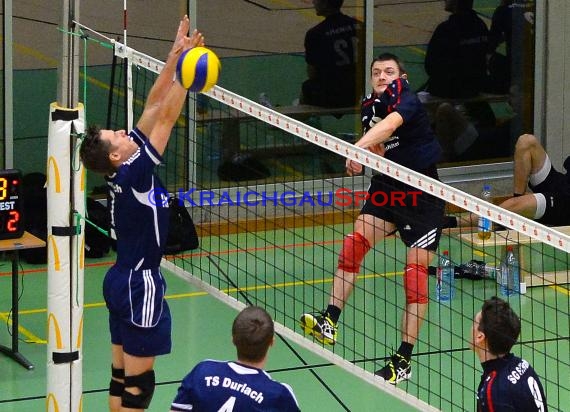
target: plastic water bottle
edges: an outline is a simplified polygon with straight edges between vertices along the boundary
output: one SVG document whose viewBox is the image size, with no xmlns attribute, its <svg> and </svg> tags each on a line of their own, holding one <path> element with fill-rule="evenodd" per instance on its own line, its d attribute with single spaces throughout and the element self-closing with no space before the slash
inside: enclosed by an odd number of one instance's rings
<svg viewBox="0 0 570 412">
<path fill-rule="evenodd" d="M 438 302 L 447 302 L 453 299 L 454 295 L 454 268 L 449 257 L 449 253 L 446 249 L 440 257 L 439 264 L 437 270 L 436 299 Z"/>
<path fill-rule="evenodd" d="M 491 237 L 492 223 L 489 219 L 480 215 L 478 223 L 478 237 L 483 240 L 487 240 Z M 491 185 L 484 185 L 483 190 L 481 196 L 482 199 L 488 202 L 492 202 L 491 197 Z"/>
<path fill-rule="evenodd" d="M 508 245 L 506 251 L 505 255 L 501 264 L 501 269 L 497 274 L 497 278 L 500 288 L 501 295 L 506 296 L 510 296 L 514 294 L 520 293 L 520 270 L 519 263 L 514 253 L 512 245 Z"/>
</svg>

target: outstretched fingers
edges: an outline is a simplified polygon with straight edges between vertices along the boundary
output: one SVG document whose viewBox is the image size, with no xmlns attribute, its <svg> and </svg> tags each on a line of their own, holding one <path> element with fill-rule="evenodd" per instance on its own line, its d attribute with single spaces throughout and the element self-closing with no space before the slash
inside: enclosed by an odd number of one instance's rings
<svg viewBox="0 0 570 412">
<path fill-rule="evenodd" d="M 205 43 L 203 34 L 196 29 L 192 32 L 192 33 L 190 37 L 188 38 L 189 48 L 198 47 L 204 46 Z"/>
<path fill-rule="evenodd" d="M 175 41 L 175 43 L 177 43 L 183 39 L 184 37 L 188 35 L 190 26 L 190 22 L 188 16 L 184 15 L 179 24 L 179 25 Z"/>
</svg>

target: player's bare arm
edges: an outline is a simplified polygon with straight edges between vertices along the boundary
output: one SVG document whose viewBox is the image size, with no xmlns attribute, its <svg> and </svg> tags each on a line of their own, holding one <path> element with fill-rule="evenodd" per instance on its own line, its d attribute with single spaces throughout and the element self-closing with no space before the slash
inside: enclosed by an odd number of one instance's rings
<svg viewBox="0 0 570 412">
<path fill-rule="evenodd" d="M 394 134 L 395 130 L 403 124 L 403 117 L 397 112 L 392 112 L 381 121 L 374 125 L 355 145 L 362 148 L 370 148 L 370 147 L 386 141 Z"/>
<path fill-rule="evenodd" d="M 381 121 L 372 127 L 355 145 L 359 147 L 368 149 L 374 153 L 382 156 L 384 152 L 383 142 L 387 141 L 394 133 L 396 129 L 403 124 L 403 118 L 398 112 L 392 112 Z M 346 164 L 347 173 L 351 176 L 362 173 L 362 166 L 361 164 L 350 159 L 347 159 Z"/>
<path fill-rule="evenodd" d="M 204 45 L 204 38 L 202 34 L 195 29 L 191 36 L 187 37 L 190 23 L 187 15 L 185 15 L 180 22 L 175 40 L 162 70 L 150 91 L 143 112 L 136 126 L 148 137 L 155 126 L 161 106 L 167 98 L 168 92 L 173 85 L 177 61 L 182 52 L 188 48 Z"/>
</svg>

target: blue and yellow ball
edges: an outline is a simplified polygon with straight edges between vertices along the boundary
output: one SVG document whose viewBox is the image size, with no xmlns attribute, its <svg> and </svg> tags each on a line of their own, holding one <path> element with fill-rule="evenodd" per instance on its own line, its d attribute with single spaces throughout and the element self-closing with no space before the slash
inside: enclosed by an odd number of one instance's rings
<svg viewBox="0 0 570 412">
<path fill-rule="evenodd" d="M 176 72 L 177 78 L 183 87 L 193 92 L 203 92 L 209 90 L 217 83 L 219 74 L 221 68 L 221 64 L 219 59 L 215 53 L 209 49 L 204 47 L 196 47 L 183 52 L 180 56 L 177 63 Z"/>
</svg>

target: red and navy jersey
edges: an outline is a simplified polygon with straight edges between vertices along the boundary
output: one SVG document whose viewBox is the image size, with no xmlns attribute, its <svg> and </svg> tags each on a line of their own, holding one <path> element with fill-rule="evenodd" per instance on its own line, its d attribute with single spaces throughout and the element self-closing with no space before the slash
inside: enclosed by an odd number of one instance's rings
<svg viewBox="0 0 570 412">
<path fill-rule="evenodd" d="M 484 370 L 477 394 L 477 412 L 504 412 L 508 411 L 517 412 L 544 412 L 548 410 L 544 391 L 538 376 L 526 360 L 510 354 L 504 357 L 491 360 L 482 364 Z"/>
<path fill-rule="evenodd" d="M 249 412 L 262 411 L 296 412 L 300 410 L 292 389 L 286 384 L 275 381 L 263 370 L 243 365 L 236 362 L 226 362 L 211 360 L 205 360 L 196 365 L 190 373 L 184 378 L 176 396 L 171 405 L 171 411 L 198 411 L 202 412 L 217 411 Z"/>
<path fill-rule="evenodd" d="M 403 124 L 395 131 L 393 136 L 388 141 L 384 142 L 386 158 L 413 170 L 422 171 L 437 163 L 440 159 L 442 150 L 436 136 L 431 127 L 427 113 L 415 93 L 411 91 L 407 80 L 400 78 L 393 81 L 380 96 L 373 93 L 363 99 L 361 107 L 361 117 L 364 134 L 389 114 L 396 111 L 403 117 Z"/>
<path fill-rule="evenodd" d="M 168 229 L 169 215 L 167 192 L 154 172 L 155 166 L 161 163 L 162 158 L 151 144 L 147 137 L 139 130 L 135 128 L 129 134 L 132 140 L 136 142 L 139 146 L 136 152 L 118 168 L 114 174 L 106 178 L 107 182 L 110 187 L 109 200 L 111 215 L 111 236 L 117 240 L 117 256 L 116 265 L 125 269 L 134 269 L 138 270 L 155 268 L 159 266 L 166 241 Z"/>
</svg>

